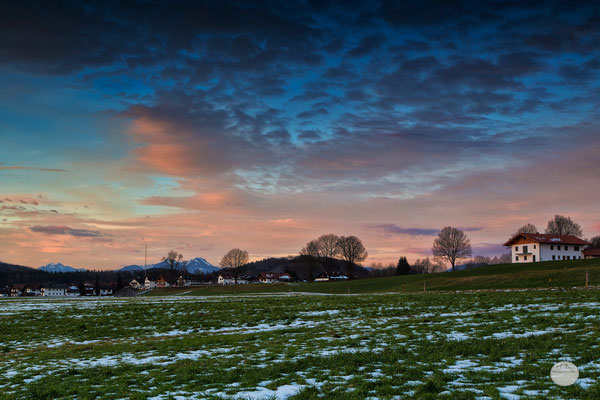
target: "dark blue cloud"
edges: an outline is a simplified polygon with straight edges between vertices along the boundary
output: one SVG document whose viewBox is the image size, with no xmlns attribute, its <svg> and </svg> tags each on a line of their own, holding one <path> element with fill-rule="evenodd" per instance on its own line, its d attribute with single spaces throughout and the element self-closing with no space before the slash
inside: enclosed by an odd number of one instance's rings
<svg viewBox="0 0 600 400">
<path fill-rule="evenodd" d="M 374 229 L 379 231 L 385 235 L 398 235 L 421 236 L 435 236 L 439 233 L 441 229 L 437 228 L 422 228 L 404 227 L 393 224 L 373 224 L 369 226 Z M 480 231 L 484 228 L 481 227 L 465 227 L 459 229 L 470 232 Z"/>
<path fill-rule="evenodd" d="M 58 76 L 85 91 L 104 93 L 107 112 L 133 119 L 149 116 L 174 128 L 171 141 L 188 140 L 190 151 L 199 149 L 213 162 L 215 171 L 278 169 L 311 179 L 388 179 L 414 169 L 423 173 L 451 167 L 480 167 L 483 153 L 499 167 L 532 157 L 526 145 L 549 146 L 547 126 L 585 123 L 599 104 L 600 14 L 594 2 L 580 2 L 568 7 L 559 1 L 531 4 L 507 0 L 492 2 L 456 1 L 378 1 L 352 2 L 352 7 L 332 2 L 140 2 L 62 1 L 50 7 L 41 2 L 3 2 L 0 29 L 0 68 L 43 76 Z M 363 158 L 362 162 L 347 162 L 353 158 Z M 192 167 L 190 173 L 206 172 Z"/>
</svg>

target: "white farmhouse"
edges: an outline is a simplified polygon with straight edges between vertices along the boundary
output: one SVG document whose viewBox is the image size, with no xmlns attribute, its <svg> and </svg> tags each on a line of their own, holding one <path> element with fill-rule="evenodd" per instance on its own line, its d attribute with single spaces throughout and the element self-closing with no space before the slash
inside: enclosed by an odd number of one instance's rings
<svg viewBox="0 0 600 400">
<path fill-rule="evenodd" d="M 154 281 L 152 281 L 150 280 L 146 277 L 144 281 L 144 289 L 153 289 L 157 287 L 157 283 Z"/>
<path fill-rule="evenodd" d="M 293 280 L 291 275 L 287 273 L 271 273 L 261 272 L 258 277 L 258 280 L 262 283 L 288 282 L 290 282 Z"/>
<path fill-rule="evenodd" d="M 82 295 L 80 294 L 80 290 L 77 286 L 73 285 L 68 287 L 65 292 L 65 296 L 70 297 L 76 297 Z"/>
<path fill-rule="evenodd" d="M 584 255 L 583 250 L 591 244 L 586 241 L 570 235 L 535 234 L 523 233 L 515 235 L 503 245 L 511 248 L 511 255 L 512 263 L 523 263 L 558 260 L 566 260 L 583 259 Z"/>
<path fill-rule="evenodd" d="M 220 274 L 218 277 L 217 282 L 220 285 L 232 285 L 236 283 L 235 277 L 231 276 L 225 275 Z M 245 276 L 239 276 L 237 279 L 237 284 L 248 284 L 249 282 L 249 278 Z"/>
<path fill-rule="evenodd" d="M 52 285 L 47 285 L 43 286 L 41 290 L 41 296 L 56 297 L 61 297 L 66 296 L 66 290 L 68 289 L 68 285 L 64 284 L 56 284 Z"/>
</svg>

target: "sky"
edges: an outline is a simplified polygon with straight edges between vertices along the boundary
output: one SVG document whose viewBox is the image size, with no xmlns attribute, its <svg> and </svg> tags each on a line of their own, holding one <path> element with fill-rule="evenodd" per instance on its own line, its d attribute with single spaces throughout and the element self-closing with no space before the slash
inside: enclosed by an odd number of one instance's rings
<svg viewBox="0 0 600 400">
<path fill-rule="evenodd" d="M 55 261 L 78 267 L 105 269 L 144 262 L 144 245 L 148 245 L 148 262 L 156 262 L 172 248 L 188 259 L 202 256 L 215 265 L 230 248 L 245 248 L 253 259 L 297 254 L 305 243 L 325 233 L 359 236 L 370 254 L 365 264 L 396 262 L 401 255 L 412 261 L 429 256 L 436 233 L 446 225 L 464 229 L 472 243 L 474 255 L 494 256 L 507 252 L 501 245 L 522 225 L 533 222 L 541 231 L 555 214 L 567 215 L 582 225 L 585 237 L 600 235 L 600 7 L 592 2 L 458 1 L 381 1 L 351 2 L 308 1 L 214 2 L 24 1 L 6 1 L 0 8 L 0 260 L 35 267 Z"/>
</svg>

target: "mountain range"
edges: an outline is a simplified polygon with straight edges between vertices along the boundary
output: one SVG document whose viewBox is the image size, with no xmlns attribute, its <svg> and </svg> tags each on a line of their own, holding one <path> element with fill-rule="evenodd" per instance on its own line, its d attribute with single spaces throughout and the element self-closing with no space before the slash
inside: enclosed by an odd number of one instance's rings
<svg viewBox="0 0 600 400">
<path fill-rule="evenodd" d="M 219 268 L 211 264 L 201 257 L 197 257 L 180 266 L 178 269 L 185 269 L 188 273 L 195 274 L 208 274 L 219 270 Z M 170 267 L 167 261 L 162 261 L 155 264 L 146 265 L 146 269 L 160 268 L 169 269 Z M 143 271 L 145 266 L 137 265 L 129 265 L 123 267 L 118 270 L 121 271 Z"/>
<path fill-rule="evenodd" d="M 80 268 L 72 268 L 74 267 L 64 265 L 60 263 L 50 263 L 44 266 L 41 266 L 38 268 L 39 270 L 53 273 L 72 272 L 82 271 L 86 271 L 86 269 Z"/>
</svg>

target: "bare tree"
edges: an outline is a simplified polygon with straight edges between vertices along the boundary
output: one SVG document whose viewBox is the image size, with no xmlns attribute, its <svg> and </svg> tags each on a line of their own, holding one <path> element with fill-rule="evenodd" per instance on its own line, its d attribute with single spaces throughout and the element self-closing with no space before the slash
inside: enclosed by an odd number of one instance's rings
<svg viewBox="0 0 600 400">
<path fill-rule="evenodd" d="M 339 242 L 340 238 L 336 235 L 332 234 L 325 234 L 316 239 L 317 244 L 318 248 L 319 257 L 323 259 L 326 268 L 328 273 L 331 274 L 333 268 L 333 264 L 335 259 L 340 253 Z"/>
<path fill-rule="evenodd" d="M 515 234 L 513 236 L 520 233 L 527 233 L 532 234 L 539 233 L 539 231 L 536 226 L 530 223 L 528 223 L 517 230 Z"/>
<path fill-rule="evenodd" d="M 582 237 L 583 233 L 581 226 L 573 221 L 572 221 L 570 217 L 566 217 L 561 215 L 556 215 L 553 219 L 549 221 L 545 232 L 546 234 L 563 235 L 570 235 L 578 237 Z"/>
<path fill-rule="evenodd" d="M 171 281 L 170 283 L 172 287 L 174 284 L 174 275 L 175 269 L 177 269 L 182 261 L 183 257 L 182 254 L 180 254 L 175 251 L 172 250 L 168 252 L 167 256 L 164 256 L 162 259 L 163 262 L 166 262 L 170 269 L 171 275 Z"/>
<path fill-rule="evenodd" d="M 317 265 L 320 256 L 319 249 L 319 245 L 317 240 L 312 240 L 303 247 L 300 252 L 301 255 L 307 256 L 309 277 L 309 281 L 313 281 L 314 277 L 314 271 Z"/>
<path fill-rule="evenodd" d="M 231 268 L 234 274 L 235 284 L 237 284 L 239 273 L 240 267 L 248 263 L 249 261 L 249 255 L 247 251 L 238 248 L 234 248 L 229 251 L 222 259 L 220 262 L 220 266 L 224 268 Z"/>
<path fill-rule="evenodd" d="M 422 274 L 442 272 L 447 268 L 438 262 L 434 262 L 428 257 L 421 259 L 417 259 L 411 267 L 411 273 Z"/>
<path fill-rule="evenodd" d="M 596 236 L 588 240 L 590 243 L 592 248 L 600 248 L 600 235 L 598 236 Z"/>
<path fill-rule="evenodd" d="M 364 261 L 368 257 L 368 253 L 365 248 L 361 240 L 355 236 L 343 236 L 339 238 L 338 245 L 341 254 L 345 261 L 346 261 L 349 277 L 352 277 L 353 273 L 353 268 L 356 263 Z"/>
<path fill-rule="evenodd" d="M 438 236 L 435 240 L 432 249 L 432 253 L 436 258 L 450 262 L 453 272 L 455 269 L 455 264 L 457 259 L 469 257 L 472 255 L 472 250 L 470 242 L 465 233 L 458 229 L 450 227 L 444 227 L 438 234 Z"/>
</svg>

